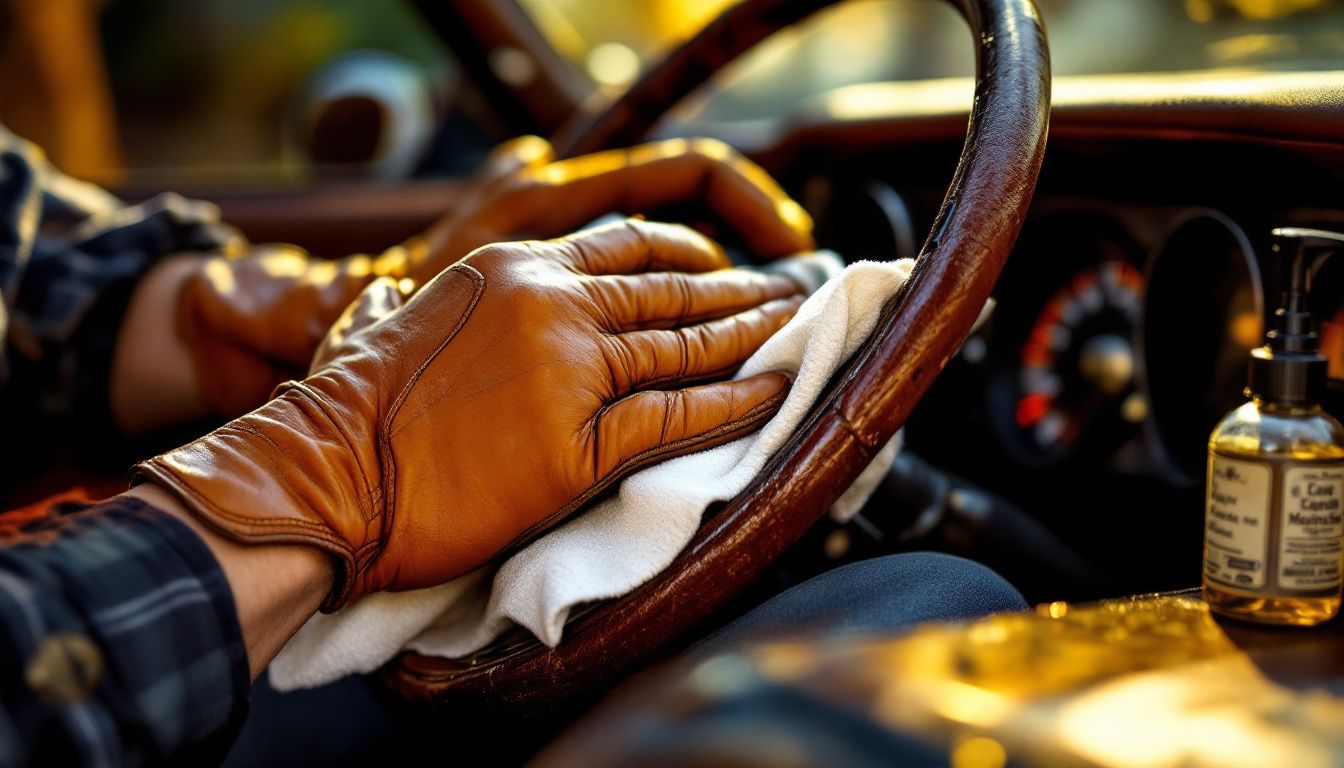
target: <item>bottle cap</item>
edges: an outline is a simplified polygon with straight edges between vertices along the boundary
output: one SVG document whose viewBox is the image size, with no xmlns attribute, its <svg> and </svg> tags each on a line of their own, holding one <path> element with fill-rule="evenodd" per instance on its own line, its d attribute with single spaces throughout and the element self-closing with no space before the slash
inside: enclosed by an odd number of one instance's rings
<svg viewBox="0 0 1344 768">
<path fill-rule="evenodd" d="M 1281 299 L 1263 345 L 1251 352 L 1247 394 L 1269 402 L 1286 403 L 1317 402 L 1326 389 L 1327 360 L 1321 353 L 1315 323 L 1307 307 L 1307 295 L 1310 289 L 1311 267 L 1319 257 L 1344 248 L 1344 235 L 1328 231 L 1299 228 L 1280 228 L 1272 231 L 1274 252 L 1277 256 L 1280 270 Z"/>
</svg>

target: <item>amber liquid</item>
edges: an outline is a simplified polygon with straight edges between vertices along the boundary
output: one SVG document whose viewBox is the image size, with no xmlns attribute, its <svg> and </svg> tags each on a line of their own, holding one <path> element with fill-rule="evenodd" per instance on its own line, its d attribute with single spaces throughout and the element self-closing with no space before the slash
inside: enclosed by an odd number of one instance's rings
<svg viewBox="0 0 1344 768">
<path fill-rule="evenodd" d="M 1344 428 L 1317 407 L 1305 408 L 1264 407 L 1257 401 L 1243 406 L 1223 420 L 1210 438 L 1209 451 L 1233 459 L 1266 463 L 1299 465 L 1334 464 L 1344 460 Z M 1340 588 L 1323 595 L 1274 595 L 1272 584 L 1262 593 L 1232 589 L 1204 578 L 1203 596 L 1211 611 L 1242 620 L 1266 624 L 1311 626 L 1333 619 L 1342 605 Z M 1268 522 L 1270 531 L 1278 530 L 1282 512 L 1276 500 Z M 1270 551 L 1277 549 L 1277 540 L 1271 540 Z M 1277 486 L 1271 494 L 1277 499 Z"/>
</svg>

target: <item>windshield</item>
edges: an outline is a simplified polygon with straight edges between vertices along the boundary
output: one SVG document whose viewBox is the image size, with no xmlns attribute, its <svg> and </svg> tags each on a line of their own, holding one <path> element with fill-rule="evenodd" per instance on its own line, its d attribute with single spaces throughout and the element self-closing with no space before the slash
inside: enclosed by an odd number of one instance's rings
<svg viewBox="0 0 1344 768">
<path fill-rule="evenodd" d="M 1190 71 L 1211 69 L 1312 70 L 1339 68 L 1344 52 L 1344 4 L 1337 0 L 1038 0 L 1049 33 L 1053 72 L 1057 75 Z M 746 119 L 776 115 L 796 102 L 840 86 L 858 83 L 968 76 L 973 74 L 973 54 L 965 23 L 950 4 L 915 0 L 849 0 L 771 38 L 718 75 L 701 96 L 700 118 L 714 120 Z M 646 66 L 711 20 L 734 0 L 648 0 L 618 4 L 603 0 L 519 0 L 552 44 L 592 78 L 598 87 L 616 91 L 632 82 Z"/>
</svg>

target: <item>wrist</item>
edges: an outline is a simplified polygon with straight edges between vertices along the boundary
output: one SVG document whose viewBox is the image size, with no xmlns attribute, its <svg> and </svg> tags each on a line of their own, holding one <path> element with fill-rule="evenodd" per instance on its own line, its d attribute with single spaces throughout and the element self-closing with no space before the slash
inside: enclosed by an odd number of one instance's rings
<svg viewBox="0 0 1344 768">
<path fill-rule="evenodd" d="M 309 546 L 276 544 L 248 545 L 235 542 L 213 531 L 166 490 L 152 483 L 144 483 L 126 493 L 182 521 L 204 542 L 219 564 L 230 587 L 247 651 L 252 677 L 256 677 L 304 622 L 313 615 L 331 588 L 335 572 L 331 558 L 320 550 Z"/>
<path fill-rule="evenodd" d="M 329 593 L 321 608 L 331 612 L 350 600 L 357 577 L 374 555 L 379 528 L 368 523 L 375 517 L 362 468 L 379 465 L 374 439 L 347 437 L 332 420 L 322 395 L 305 384 L 290 382 L 272 401 L 187 445 L 141 463 L 134 468 L 136 481 L 150 481 L 172 495 L 199 523 L 221 538 L 247 546 L 278 544 L 299 545 L 329 554 L 337 565 L 336 578 L 328 580 Z"/>
</svg>

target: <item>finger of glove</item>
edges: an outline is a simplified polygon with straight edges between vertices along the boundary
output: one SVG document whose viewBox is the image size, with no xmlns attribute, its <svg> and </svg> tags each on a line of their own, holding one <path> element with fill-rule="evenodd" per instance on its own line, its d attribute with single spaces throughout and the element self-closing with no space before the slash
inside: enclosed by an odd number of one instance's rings
<svg viewBox="0 0 1344 768">
<path fill-rule="evenodd" d="M 802 302 L 802 298 L 793 297 L 773 301 L 756 308 L 717 320 L 670 330 L 639 331 L 611 337 L 615 353 L 611 365 L 617 394 L 669 384 L 680 384 L 727 374 L 736 369 L 768 339 L 791 319 Z"/>
<path fill-rule="evenodd" d="M 501 200 L 511 214 L 511 231 L 528 231 L 543 238 L 574 230 L 612 211 L 629 214 L 648 213 L 671 206 L 696 205 L 741 235 L 750 251 L 768 260 L 813 248 L 811 217 L 764 170 L 718 141 L 674 139 L 624 150 L 607 151 L 552 163 L 524 174 L 520 179 L 528 181 Z"/>
<path fill-rule="evenodd" d="M 695 273 L 709 272 L 730 267 L 731 263 L 718 244 L 685 226 L 632 219 L 622 221 L 548 242 L 551 252 L 575 270 L 590 275 L 636 274 L 665 271 Z"/>
<path fill-rule="evenodd" d="M 675 272 L 659 272 L 630 276 L 608 276 L 586 283 L 592 295 L 616 326 L 610 330 L 622 332 L 658 328 L 674 328 L 742 312 L 771 300 L 787 297 L 797 293 L 797 285 L 788 278 L 735 269 L 698 274 Z"/>
<path fill-rule="evenodd" d="M 398 272 L 383 268 L 378 274 L 406 274 L 422 285 L 452 262 L 478 247 L 503 239 L 517 239 L 516 233 L 508 233 L 494 221 L 502 216 L 487 202 L 496 192 L 496 186 L 514 184 L 513 179 L 524 171 L 541 167 L 553 161 L 554 153 L 549 141 L 537 136 L 523 136 L 504 142 L 496 147 L 472 176 L 455 209 L 435 223 L 420 235 L 408 241 L 409 250 L 398 254 L 405 262 Z M 483 209 L 478 206 L 487 201 Z"/>
<path fill-rule="evenodd" d="M 596 470 L 599 477 L 647 463 L 685 454 L 725 442 L 758 427 L 775 414 L 786 395 L 791 382 L 781 373 L 767 373 L 741 380 L 721 382 L 673 391 L 646 391 L 629 396 L 607 409 L 598 420 L 596 430 L 598 445 Z"/>
<path fill-rule="evenodd" d="M 308 367 L 314 351 L 333 321 L 373 278 L 370 259 L 361 255 L 335 262 L 315 259 L 295 248 L 264 246 L 239 259 L 212 258 L 203 263 L 201 269 L 185 283 L 181 301 L 195 323 L 202 327 L 196 331 L 218 336 L 240 346 L 252 349 L 259 356 L 275 359 L 299 369 Z"/>
<path fill-rule="evenodd" d="M 350 337 L 390 314 L 404 304 L 405 298 L 397 280 L 382 277 L 369 284 L 332 325 L 317 350 L 310 368 L 310 374 L 340 355 Z"/>
<path fill-rule="evenodd" d="M 482 166 L 475 174 L 474 181 L 481 184 L 487 184 L 526 169 L 539 167 L 554 161 L 554 154 L 551 144 L 542 137 L 530 135 L 515 138 L 501 144 L 491 151 Z"/>
</svg>

